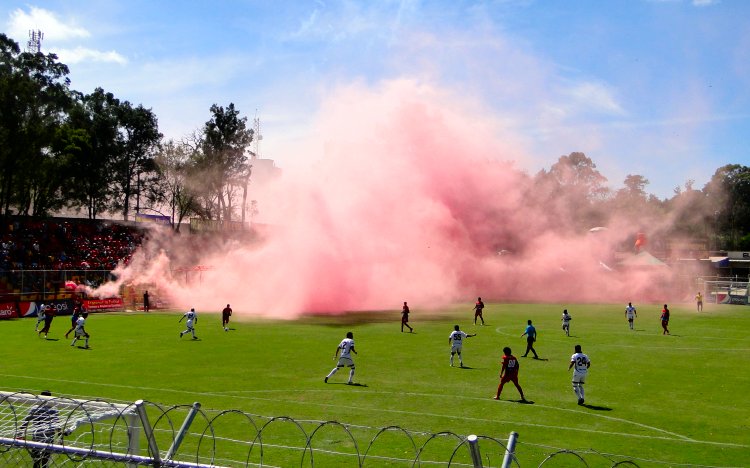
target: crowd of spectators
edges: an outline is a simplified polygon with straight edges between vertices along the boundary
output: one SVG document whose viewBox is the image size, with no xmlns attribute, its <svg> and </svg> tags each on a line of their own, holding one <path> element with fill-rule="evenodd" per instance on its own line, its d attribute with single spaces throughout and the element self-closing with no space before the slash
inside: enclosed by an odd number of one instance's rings
<svg viewBox="0 0 750 468">
<path fill-rule="evenodd" d="M 36 220 L 18 218 L 6 222 L 2 228 L 0 246 L 0 270 L 6 272 L 14 270 L 113 270 L 119 262 L 128 262 L 143 238 L 143 233 L 133 227 L 108 221 L 60 219 Z"/>
</svg>

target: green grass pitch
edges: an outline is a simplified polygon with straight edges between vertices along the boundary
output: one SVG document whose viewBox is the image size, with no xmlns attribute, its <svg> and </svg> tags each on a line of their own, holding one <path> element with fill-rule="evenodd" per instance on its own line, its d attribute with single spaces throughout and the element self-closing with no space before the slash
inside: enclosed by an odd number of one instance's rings
<svg viewBox="0 0 750 468">
<path fill-rule="evenodd" d="M 143 399 L 168 405 L 200 402 L 205 409 L 237 409 L 259 415 L 324 420 L 374 427 L 396 425 L 414 431 L 480 434 L 506 440 L 511 430 L 519 433 L 518 457 L 523 467 L 537 464 L 556 449 L 588 449 L 635 458 L 640 466 L 706 465 L 711 466 L 745 466 L 750 456 L 750 308 L 709 304 L 701 314 L 688 305 L 672 307 L 671 336 L 662 336 L 659 319 L 660 305 L 639 303 L 635 331 L 629 331 L 622 304 L 606 305 L 486 304 L 484 326 L 473 325 L 472 303 L 439 311 L 423 311 L 414 303 L 410 321 L 416 333 L 400 333 L 400 310 L 305 318 L 295 321 L 243 320 L 240 313 L 233 315 L 229 333 L 222 330 L 220 314 L 200 311 L 196 330 L 200 340 L 177 336 L 184 327 L 177 312 L 91 314 L 85 328 L 92 334 L 90 350 L 72 348 L 63 335 L 71 323 L 67 317 L 56 317 L 48 340 L 36 338 L 33 319 L 3 321 L 1 388 L 37 392 L 47 389 L 59 394 L 129 401 Z M 498 384 L 499 363 L 503 346 L 510 346 L 520 361 L 520 382 L 531 404 L 520 404 L 514 386 L 506 385 L 500 402 L 492 399 Z M 322 380 L 334 365 L 333 352 L 347 331 L 353 331 L 357 349 L 355 381 L 362 386 L 346 386 L 348 370 L 342 369 L 326 385 Z M 575 343 L 593 360 L 586 385 L 586 406 L 577 406 L 567 367 Z M 464 344 L 465 369 L 449 367 L 448 336 L 456 323 L 467 333 L 478 333 Z M 536 348 L 542 359 L 522 358 L 526 343 L 522 336 L 527 319 L 532 319 L 539 332 Z M 564 307 L 572 313 L 571 337 L 564 336 L 559 318 Z"/>
</svg>

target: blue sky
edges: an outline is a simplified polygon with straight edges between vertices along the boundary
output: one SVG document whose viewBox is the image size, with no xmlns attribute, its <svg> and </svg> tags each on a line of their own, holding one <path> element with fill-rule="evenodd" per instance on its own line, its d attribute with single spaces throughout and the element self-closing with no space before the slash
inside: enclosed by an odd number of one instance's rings
<svg viewBox="0 0 750 468">
<path fill-rule="evenodd" d="M 528 157 L 519 165 L 530 173 L 549 167 L 562 155 L 583 150 L 617 190 L 627 174 L 643 174 L 650 182 L 646 190 L 662 198 L 672 196 L 674 188 L 691 179 L 701 189 L 718 167 L 729 163 L 750 164 L 750 3 L 743 0 L 577 0 L 563 1 L 501 0 L 480 2 L 448 1 L 162 1 L 125 0 L 24 2 L 9 0 L 0 5 L 1 30 L 23 45 L 31 28 L 44 31 L 43 51 L 55 52 L 71 69 L 72 88 L 87 93 L 100 86 L 119 97 L 155 110 L 164 136 L 178 139 L 203 126 L 212 104 L 228 105 L 232 101 L 251 122 L 257 113 L 262 123 L 261 157 L 272 158 L 282 168 L 305 157 L 290 149 L 309 136 L 311 123 L 322 101 L 337 85 L 357 82 L 374 87 L 381 81 L 406 78 L 447 88 L 483 102 L 491 116 L 524 141 Z"/>
</svg>

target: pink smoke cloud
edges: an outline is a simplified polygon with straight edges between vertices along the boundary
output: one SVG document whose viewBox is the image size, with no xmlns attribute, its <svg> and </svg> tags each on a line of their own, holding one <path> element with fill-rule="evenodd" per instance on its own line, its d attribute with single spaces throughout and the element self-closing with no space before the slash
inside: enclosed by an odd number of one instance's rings
<svg viewBox="0 0 750 468">
<path fill-rule="evenodd" d="M 479 103 L 460 94 L 404 79 L 369 87 L 358 83 L 331 91 L 317 115 L 314 136 L 298 149 L 298 165 L 284 168 L 284 177 L 264 190 L 260 208 L 263 221 L 271 226 L 261 242 L 222 244 L 221 249 L 206 249 L 190 262 L 213 267 L 189 283 L 169 273 L 186 249 L 195 257 L 195 248 L 180 245 L 185 236 L 169 241 L 168 253 L 138 255 L 129 267 L 118 270 L 119 284 L 153 284 L 176 305 L 216 311 L 229 302 L 239 314 L 291 318 L 307 312 L 340 313 L 345 311 L 395 309 L 404 301 L 422 308 L 439 307 L 458 301 L 471 302 L 478 296 L 491 300 L 565 301 L 622 300 L 639 297 L 653 283 L 655 272 L 633 271 L 625 275 L 607 271 L 601 264 L 628 233 L 620 229 L 576 236 L 558 210 L 534 203 L 532 179 L 514 165 L 524 158 L 524 144 L 506 131 L 499 120 Z"/>
</svg>

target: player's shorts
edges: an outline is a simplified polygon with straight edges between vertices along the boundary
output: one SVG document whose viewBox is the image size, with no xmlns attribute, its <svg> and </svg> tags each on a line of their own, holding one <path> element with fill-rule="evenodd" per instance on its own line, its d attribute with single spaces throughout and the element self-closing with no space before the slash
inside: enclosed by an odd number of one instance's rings
<svg viewBox="0 0 750 468">
<path fill-rule="evenodd" d="M 574 371 L 573 376 L 572 382 L 575 383 L 585 383 L 585 379 L 588 372 L 584 372 Z"/>
<path fill-rule="evenodd" d="M 194 328 L 192 320 L 188 320 L 186 324 L 186 328 L 190 330 L 192 330 Z"/>
<path fill-rule="evenodd" d="M 458 345 L 453 345 L 451 348 L 451 353 L 459 353 L 459 355 L 462 351 L 462 345 L 460 344 Z"/>
<path fill-rule="evenodd" d="M 562 325 L 562 329 L 569 329 L 569 324 L 565 323 Z"/>
<path fill-rule="evenodd" d="M 475 318 L 483 316 L 482 315 L 482 310 L 479 310 L 475 311 Z"/>
<path fill-rule="evenodd" d="M 409 319 L 408 321 L 408 317 L 404 316 L 401 321 L 403 323 L 408 323 Z"/>
<path fill-rule="evenodd" d="M 340 357 L 337 364 L 337 367 L 347 367 L 354 368 L 354 363 L 351 357 Z"/>
<path fill-rule="evenodd" d="M 513 382 L 517 384 L 518 384 L 518 374 L 516 371 L 515 373 L 509 374 L 508 373 L 504 374 L 502 378 L 501 379 L 501 383 Z"/>
<path fill-rule="evenodd" d="M 630 322 L 633 322 L 634 320 L 634 318 L 632 317 L 628 317 L 628 319 L 626 319 Z"/>
<path fill-rule="evenodd" d="M 88 335 L 85 331 L 81 330 L 75 330 L 75 337 L 77 338 L 82 337 L 80 338 L 87 337 Z"/>
<path fill-rule="evenodd" d="M 231 316 L 227 313 L 222 313 L 222 316 L 224 321 L 228 321 L 230 317 Z"/>
</svg>

